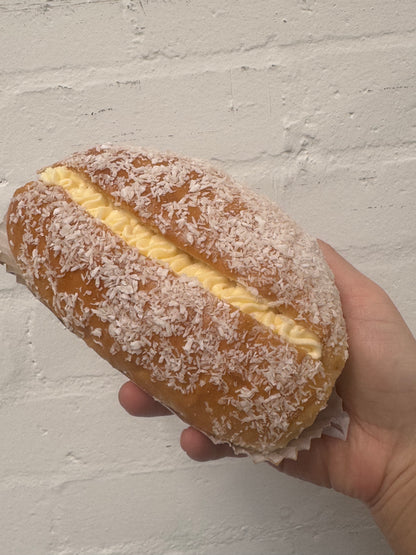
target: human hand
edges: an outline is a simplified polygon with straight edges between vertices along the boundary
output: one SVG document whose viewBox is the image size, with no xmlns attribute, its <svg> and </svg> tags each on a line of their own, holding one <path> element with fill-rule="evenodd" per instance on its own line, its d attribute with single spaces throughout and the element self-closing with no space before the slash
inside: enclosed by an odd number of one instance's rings
<svg viewBox="0 0 416 555">
<path fill-rule="evenodd" d="M 404 534 L 398 514 L 408 510 L 410 492 L 416 498 L 416 342 L 397 309 L 384 291 L 352 266 L 328 245 L 321 242 L 322 250 L 334 274 L 341 297 L 349 338 L 349 359 L 336 387 L 351 418 L 347 441 L 325 436 L 312 442 L 310 451 L 299 452 L 298 461 L 284 460 L 279 467 L 283 472 L 336 490 L 365 502 L 394 546 L 401 549 L 400 539 Z M 232 455 L 230 447 L 214 445 L 202 434 L 191 427 L 182 432 L 181 447 L 195 460 L 209 460 Z M 129 381 L 119 392 L 120 403 L 131 414 L 138 416 L 150 416 L 170 414 L 168 410 L 157 403 Z M 408 533 L 415 533 L 409 525 Z M 412 553 L 403 549 L 399 553 Z"/>
</svg>

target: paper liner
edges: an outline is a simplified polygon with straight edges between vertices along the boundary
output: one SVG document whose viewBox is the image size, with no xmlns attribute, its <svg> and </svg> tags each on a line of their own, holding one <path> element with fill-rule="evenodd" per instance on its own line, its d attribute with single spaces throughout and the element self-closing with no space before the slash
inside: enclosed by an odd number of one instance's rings
<svg viewBox="0 0 416 555">
<path fill-rule="evenodd" d="M 6 267 L 6 271 L 10 273 L 15 275 L 16 279 L 19 283 L 25 283 L 21 274 L 20 270 L 17 265 L 11 252 L 8 241 L 7 234 L 6 226 L 6 222 L 4 219 L 0 224 L 0 264 L 4 264 Z"/>
<path fill-rule="evenodd" d="M 267 461 L 277 466 L 285 458 L 296 460 L 299 451 L 310 449 L 311 441 L 324 435 L 346 440 L 348 431 L 349 421 L 349 415 L 343 410 L 342 401 L 334 389 L 328 401 L 326 408 L 321 411 L 313 424 L 302 432 L 298 438 L 291 441 L 287 446 L 266 455 L 258 453 L 253 453 L 238 447 L 232 446 L 235 454 L 249 454 L 255 463 Z M 15 275 L 17 282 L 25 284 L 24 280 L 11 252 L 9 247 L 5 220 L 0 223 L 0 263 L 6 265 L 6 271 Z M 215 438 L 210 437 L 211 440 L 216 443 Z"/>
<path fill-rule="evenodd" d="M 342 401 L 334 389 L 329 399 L 326 407 L 318 415 L 313 424 L 302 432 L 298 438 L 293 440 L 285 447 L 268 454 L 251 453 L 246 450 L 232 447 L 236 454 L 249 454 L 255 463 L 264 462 L 269 462 L 277 466 L 286 458 L 296 460 L 298 456 L 299 451 L 309 450 L 312 439 L 316 439 L 325 435 L 337 438 L 346 441 L 350 419 L 347 413 L 343 410 Z"/>
</svg>

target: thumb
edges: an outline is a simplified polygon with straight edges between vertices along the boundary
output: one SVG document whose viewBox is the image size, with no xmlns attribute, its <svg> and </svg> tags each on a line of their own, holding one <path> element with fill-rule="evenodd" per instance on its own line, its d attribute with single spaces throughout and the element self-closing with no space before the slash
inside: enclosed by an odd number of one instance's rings
<svg viewBox="0 0 416 555">
<path fill-rule="evenodd" d="M 384 304 L 391 302 L 388 296 L 384 290 L 369 278 L 363 274 L 343 257 L 332 247 L 322 240 L 318 240 L 319 246 L 326 260 L 334 275 L 336 285 L 339 291 L 344 312 L 349 312 L 350 307 L 352 309 L 356 308 L 356 304 L 370 306 L 372 302 L 378 304 L 381 302 Z"/>
<path fill-rule="evenodd" d="M 364 275 L 343 257 L 331 246 L 327 243 L 319 239 L 318 238 L 318 243 L 321 250 L 334 275 L 337 286 L 341 294 L 358 286 L 374 286 L 377 285 Z"/>
</svg>

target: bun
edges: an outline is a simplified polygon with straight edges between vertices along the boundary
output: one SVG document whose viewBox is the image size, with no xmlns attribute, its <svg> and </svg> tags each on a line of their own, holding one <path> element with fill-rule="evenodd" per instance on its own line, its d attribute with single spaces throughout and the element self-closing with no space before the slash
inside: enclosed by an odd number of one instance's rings
<svg viewBox="0 0 416 555">
<path fill-rule="evenodd" d="M 227 442 L 238 452 L 265 456 L 284 446 L 312 424 L 319 412 L 324 408 L 347 357 L 346 333 L 338 291 L 316 241 L 306 234 L 272 202 L 235 183 L 231 178 L 201 161 L 140 149 L 104 145 L 76 154 L 40 172 L 40 178 L 15 191 L 7 216 L 7 228 L 10 247 L 28 287 L 74 332 L 117 369 L 191 425 L 208 435 L 215 442 Z"/>
</svg>

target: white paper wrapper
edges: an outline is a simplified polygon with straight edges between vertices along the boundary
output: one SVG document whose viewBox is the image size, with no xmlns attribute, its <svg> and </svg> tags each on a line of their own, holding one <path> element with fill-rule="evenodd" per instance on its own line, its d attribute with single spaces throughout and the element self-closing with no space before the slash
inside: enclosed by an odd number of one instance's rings
<svg viewBox="0 0 416 555">
<path fill-rule="evenodd" d="M 297 439 L 293 440 L 285 447 L 267 455 L 249 453 L 242 449 L 234 448 L 235 454 L 249 454 L 255 462 L 262 462 L 266 461 L 271 463 L 277 465 L 285 458 L 296 460 L 299 451 L 310 449 L 312 439 L 320 438 L 323 434 L 345 440 L 347 436 L 349 424 L 349 416 L 343 409 L 341 399 L 334 390 L 325 409 L 320 412 L 313 425 L 303 431 Z M 18 282 L 24 284 L 24 280 L 16 263 L 11 253 L 8 243 L 5 220 L 0 223 L 0 263 L 5 265 L 8 272 L 14 274 Z"/>
<path fill-rule="evenodd" d="M 5 220 L 0 223 L 0 263 L 5 265 L 7 272 L 15 275 L 16 279 L 19 283 L 25 283 L 22 277 L 19 269 L 11 253 L 9 246 L 7 237 L 6 224 Z"/>
</svg>

